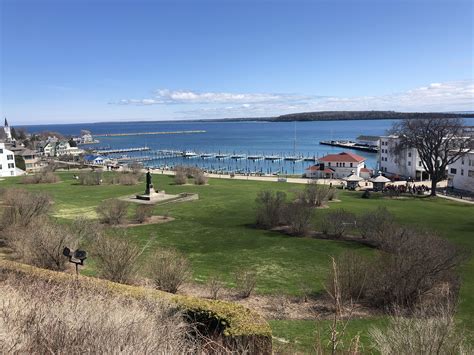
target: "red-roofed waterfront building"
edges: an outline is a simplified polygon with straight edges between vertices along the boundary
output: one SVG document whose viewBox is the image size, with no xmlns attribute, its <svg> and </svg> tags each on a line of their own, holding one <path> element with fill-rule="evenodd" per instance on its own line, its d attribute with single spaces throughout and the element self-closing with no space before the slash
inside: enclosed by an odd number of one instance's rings
<svg viewBox="0 0 474 355">
<path fill-rule="evenodd" d="M 316 164 L 306 169 L 306 177 L 311 178 L 342 178 L 351 175 L 353 170 L 357 176 L 361 176 L 361 170 L 365 168 L 365 158 L 353 153 L 346 152 L 342 152 L 338 154 L 329 154 L 317 160 Z M 365 169 L 362 173 L 366 173 Z"/>
</svg>

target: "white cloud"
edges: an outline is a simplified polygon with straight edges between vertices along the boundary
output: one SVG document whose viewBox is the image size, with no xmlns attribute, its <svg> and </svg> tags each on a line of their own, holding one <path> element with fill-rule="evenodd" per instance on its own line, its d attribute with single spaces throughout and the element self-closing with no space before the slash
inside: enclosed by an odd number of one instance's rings
<svg viewBox="0 0 474 355">
<path fill-rule="evenodd" d="M 116 102 L 117 104 L 132 105 L 179 105 L 181 109 L 175 112 L 180 115 L 197 117 L 205 115 L 211 117 L 237 117 L 270 116 L 296 112 L 334 110 L 386 110 L 409 111 L 451 111 L 474 110 L 474 82 L 467 80 L 431 84 L 402 92 L 378 96 L 359 96 L 351 97 L 306 95 L 271 93 L 239 93 L 217 92 L 199 92 L 187 90 L 170 90 L 166 89 L 158 90 L 153 97 L 141 99 L 126 99 Z M 187 110 L 182 106 L 189 105 L 194 106 Z"/>
</svg>

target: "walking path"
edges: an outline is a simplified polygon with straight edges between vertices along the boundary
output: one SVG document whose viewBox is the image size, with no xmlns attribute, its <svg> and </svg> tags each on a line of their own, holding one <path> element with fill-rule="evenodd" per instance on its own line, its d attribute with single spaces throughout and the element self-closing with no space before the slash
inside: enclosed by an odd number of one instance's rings
<svg viewBox="0 0 474 355">
<path fill-rule="evenodd" d="M 462 203 L 465 203 L 474 205 L 474 201 L 472 200 L 463 199 L 450 196 L 447 196 L 440 193 L 439 194 L 438 192 L 437 197 L 439 197 L 450 200 Z"/>
</svg>

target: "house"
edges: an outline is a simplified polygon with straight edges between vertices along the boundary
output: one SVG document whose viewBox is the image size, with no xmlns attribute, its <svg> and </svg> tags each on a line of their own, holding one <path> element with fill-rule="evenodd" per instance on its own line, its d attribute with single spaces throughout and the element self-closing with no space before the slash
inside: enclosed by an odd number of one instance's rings
<svg viewBox="0 0 474 355">
<path fill-rule="evenodd" d="M 0 143 L 0 177 L 4 177 L 15 176 L 17 175 L 17 171 L 15 163 L 15 158 L 14 153 L 10 150 L 6 149 L 5 144 L 6 143 Z"/>
<path fill-rule="evenodd" d="M 468 151 L 464 156 L 460 158 L 448 167 L 448 186 L 454 189 L 474 193 L 474 149 Z"/>
<path fill-rule="evenodd" d="M 85 156 L 84 157 L 84 161 L 89 164 L 102 165 L 104 164 L 104 159 L 102 156 L 96 155 L 87 155 Z"/>
<path fill-rule="evenodd" d="M 396 148 L 400 141 L 398 136 L 391 135 L 389 136 L 384 136 L 380 137 L 379 155 L 378 158 L 379 170 L 383 172 L 385 175 L 403 177 L 408 178 L 412 178 L 416 180 L 424 180 L 429 178 L 428 172 L 427 174 L 420 159 L 416 148 L 406 148 L 396 152 Z"/>
<path fill-rule="evenodd" d="M 41 146 L 41 150 L 44 155 L 50 157 L 57 157 L 67 155 L 71 155 L 76 156 L 81 154 L 85 152 L 77 147 L 72 147 L 68 141 L 64 140 L 59 141 L 52 139 L 53 140 L 48 140 L 45 144 Z"/>
<path fill-rule="evenodd" d="M 365 168 L 365 158 L 353 153 L 346 152 L 342 152 L 338 154 L 330 154 L 318 159 L 317 163 L 312 167 L 306 169 L 306 176 L 310 178 L 322 178 L 328 176 L 332 178 L 343 178 L 352 174 L 352 170 L 358 176 L 360 176 L 361 169 Z"/>
<path fill-rule="evenodd" d="M 25 171 L 28 173 L 32 173 L 36 172 L 40 170 L 40 159 L 37 152 L 31 150 L 23 147 L 18 147 L 16 148 L 11 148 L 11 149 L 14 153 L 16 157 L 20 157 L 23 159 L 24 163 Z"/>
</svg>

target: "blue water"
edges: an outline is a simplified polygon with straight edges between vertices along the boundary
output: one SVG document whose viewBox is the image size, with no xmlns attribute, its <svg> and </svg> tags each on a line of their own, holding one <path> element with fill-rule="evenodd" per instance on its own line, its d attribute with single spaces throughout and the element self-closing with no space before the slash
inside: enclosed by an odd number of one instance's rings
<svg viewBox="0 0 474 355">
<path fill-rule="evenodd" d="M 278 155 L 299 155 L 320 157 L 327 154 L 352 150 L 320 145 L 319 140 L 354 140 L 360 135 L 384 135 L 396 120 L 359 120 L 357 121 L 324 121 L 302 122 L 142 122 L 96 123 L 24 126 L 29 132 L 56 131 L 66 135 L 79 135 L 81 129 L 86 129 L 95 134 L 162 131 L 204 130 L 206 133 L 161 135 L 106 137 L 98 137 L 100 144 L 96 145 L 101 147 L 120 148 L 147 146 L 153 151 L 160 150 L 184 150 L 199 153 L 214 153 Z M 167 158 L 144 163 L 149 166 L 175 165 L 180 164 L 196 165 L 210 169 L 257 171 L 268 173 L 280 172 L 287 173 L 301 173 L 311 162 L 266 161 L 262 160 L 254 162 L 244 159 L 236 161 L 229 159 L 224 160 L 195 158 L 190 159 L 180 158 Z M 376 168 L 376 154 L 359 151 L 352 151 L 366 158 L 367 167 Z M 474 118 L 465 119 L 466 125 L 474 125 Z M 143 152 L 129 155 L 148 156 L 151 152 Z"/>
</svg>

